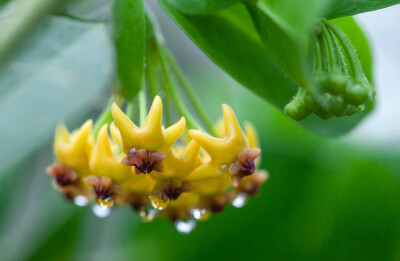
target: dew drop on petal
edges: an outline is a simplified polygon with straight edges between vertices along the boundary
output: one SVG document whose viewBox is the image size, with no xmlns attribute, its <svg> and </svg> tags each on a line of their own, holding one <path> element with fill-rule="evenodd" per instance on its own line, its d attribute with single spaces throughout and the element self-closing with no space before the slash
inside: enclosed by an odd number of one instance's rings
<svg viewBox="0 0 400 261">
<path fill-rule="evenodd" d="M 110 215 L 111 211 L 111 208 L 107 206 L 103 205 L 102 206 L 97 204 L 93 204 L 92 209 L 93 213 L 98 217 L 100 218 L 104 218 Z"/>
<path fill-rule="evenodd" d="M 232 205 L 237 208 L 242 208 L 245 204 L 247 200 L 247 196 L 246 193 L 241 193 L 239 194 L 238 194 L 236 198 L 232 201 Z"/>
<path fill-rule="evenodd" d="M 150 201 L 153 207 L 158 210 L 162 210 L 166 208 L 169 202 L 169 200 L 167 196 L 165 195 L 161 196 L 155 195 L 151 195 L 150 197 Z"/>
<path fill-rule="evenodd" d="M 88 198 L 82 195 L 80 195 L 76 196 L 73 200 L 74 204 L 78 206 L 83 207 L 87 205 L 89 203 Z"/>
<path fill-rule="evenodd" d="M 178 220 L 174 222 L 174 225 L 178 232 L 184 234 L 188 234 L 192 232 L 196 227 L 197 224 L 195 220 L 193 219 L 190 219 L 186 220 Z"/>
<path fill-rule="evenodd" d="M 146 223 L 148 223 L 154 221 L 154 219 L 156 219 L 158 215 L 158 210 L 154 208 L 149 206 L 150 207 L 146 207 L 144 210 L 140 211 L 139 215 L 142 221 Z"/>
<path fill-rule="evenodd" d="M 96 201 L 99 206 L 112 207 L 114 205 L 114 201 L 110 198 L 106 198 L 108 199 L 97 199 Z"/>
<path fill-rule="evenodd" d="M 228 170 L 228 167 L 230 167 L 226 164 L 222 164 L 221 166 L 220 164 L 220 169 L 224 171 Z"/>
</svg>

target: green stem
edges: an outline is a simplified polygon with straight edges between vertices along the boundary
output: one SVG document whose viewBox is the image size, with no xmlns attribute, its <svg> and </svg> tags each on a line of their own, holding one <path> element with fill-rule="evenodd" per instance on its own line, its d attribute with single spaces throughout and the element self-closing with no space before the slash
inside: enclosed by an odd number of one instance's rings
<svg viewBox="0 0 400 261">
<path fill-rule="evenodd" d="M 158 90 L 158 79 L 156 69 L 153 64 L 147 64 L 147 66 L 145 72 L 146 76 L 146 80 L 148 81 L 151 99 L 152 101 L 157 96 Z"/>
<path fill-rule="evenodd" d="M 352 46 L 350 42 L 344 33 L 338 28 L 327 20 L 323 20 L 323 23 L 334 33 L 341 43 L 348 57 L 351 68 L 355 78 L 363 78 L 363 71 L 353 47 Z"/>
<path fill-rule="evenodd" d="M 319 37 L 317 37 L 315 43 L 315 47 L 316 65 L 316 72 L 322 72 L 322 52 Z"/>
<path fill-rule="evenodd" d="M 322 34 L 324 41 L 325 44 L 327 48 L 328 56 L 328 69 L 334 70 L 333 69 L 337 68 L 337 62 L 331 36 L 325 25 L 322 23 L 321 22 L 321 27 L 323 34 Z"/>
<path fill-rule="evenodd" d="M 328 58 L 326 54 L 326 48 L 323 37 L 321 36 L 319 37 L 318 38 L 319 51 L 320 57 L 320 71 L 324 73 L 326 73 L 328 69 Z"/>
<path fill-rule="evenodd" d="M 209 131 L 214 135 L 216 134 L 215 131 L 214 127 L 212 123 L 196 95 L 192 87 L 181 70 L 177 63 L 168 50 L 165 50 L 166 57 L 172 69 L 175 73 L 182 86 L 192 103 L 198 114 L 202 120 Z"/>
<path fill-rule="evenodd" d="M 133 101 L 129 101 L 127 104 L 127 106 L 125 112 L 126 116 L 130 119 L 133 120 L 134 112 L 135 108 L 134 104 L 135 105 L 134 101 L 132 100 Z"/>
<path fill-rule="evenodd" d="M 142 87 L 138 95 L 139 103 L 139 126 L 142 126 L 146 120 L 147 113 L 147 109 L 146 90 L 146 85 L 144 81 L 142 84 Z"/>
<path fill-rule="evenodd" d="M 165 82 L 165 87 L 167 91 L 171 96 L 175 104 L 177 109 L 181 115 L 185 117 L 189 128 L 200 129 L 202 129 L 201 125 L 195 120 L 183 102 L 179 94 L 176 86 L 174 80 L 173 80 L 169 71 L 169 67 L 167 61 L 167 56 L 165 50 L 165 48 L 160 44 L 159 43 L 160 57 L 161 68 Z"/>
<path fill-rule="evenodd" d="M 164 100 L 164 106 L 165 104 L 164 108 L 165 114 L 164 113 L 165 117 L 165 123 L 167 127 L 172 125 L 172 120 L 170 108 L 169 103 L 169 94 L 167 94 Z"/>
<path fill-rule="evenodd" d="M 336 40 L 334 35 L 332 31 L 330 29 L 329 32 L 331 39 L 333 39 L 333 41 L 334 49 L 337 50 L 337 64 L 339 65 L 341 73 L 346 73 L 346 67 L 344 59 L 342 55 L 340 47 L 337 41 Z"/>
<path fill-rule="evenodd" d="M 97 137 L 98 133 L 104 124 L 108 124 L 113 121 L 111 110 L 111 106 L 115 101 L 119 106 L 122 102 L 121 99 L 116 99 L 115 97 L 111 97 L 106 107 L 99 116 L 96 121 L 93 127 L 92 133 L 95 138 Z"/>
</svg>

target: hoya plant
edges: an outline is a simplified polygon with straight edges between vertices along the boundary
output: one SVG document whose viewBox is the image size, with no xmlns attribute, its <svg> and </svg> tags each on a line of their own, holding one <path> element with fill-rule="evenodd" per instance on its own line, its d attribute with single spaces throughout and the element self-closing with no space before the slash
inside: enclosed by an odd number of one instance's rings
<svg viewBox="0 0 400 261">
<path fill-rule="evenodd" d="M 54 162 L 45 170 L 53 179 L 53 185 L 67 201 L 78 206 L 90 206 L 96 216 L 106 218 L 114 208 L 128 207 L 145 222 L 151 222 L 158 217 L 167 217 L 180 233 L 189 233 L 195 228 L 196 222 L 208 220 L 211 215 L 223 212 L 227 205 L 241 207 L 248 198 L 255 196 L 269 177 L 280 174 L 261 169 L 263 135 L 258 132 L 252 123 L 242 121 L 231 107 L 236 104 L 222 104 L 220 119 L 214 119 L 205 101 L 198 98 L 195 82 L 191 82 L 169 48 L 157 17 L 145 0 L 88 0 L 72 1 L 50 0 L 8 0 L 0 2 L 0 90 L 4 91 L 12 85 L 19 88 L 8 90 L 0 101 L 2 120 L 7 123 L 19 117 L 13 104 L 25 104 L 26 112 L 36 117 L 27 117 L 26 121 L 29 131 L 17 129 L 18 141 L 9 140 L 8 149 L 1 154 L 2 160 L 15 164 L 38 148 L 31 140 L 47 138 L 56 124 L 54 139 Z M 353 15 L 399 4 L 399 0 L 160 0 L 158 4 L 164 11 L 208 58 L 239 84 L 275 107 L 280 113 L 312 134 L 335 138 L 351 131 L 373 110 L 375 97 L 379 91 L 375 87 L 373 76 L 373 57 L 367 37 Z M 81 122 L 81 128 L 70 131 L 62 121 L 74 114 L 84 115 L 95 108 L 103 111 Z M 268 117 L 268 113 L 255 107 L 251 109 L 262 117 Z M 206 90 L 210 97 L 219 93 L 211 86 Z M 18 45 L 19 41 L 30 42 L 29 49 Z M 41 124 L 41 117 L 51 122 L 51 126 Z M 49 38 L 54 40 L 52 45 L 42 44 Z M 108 98 L 106 103 L 101 102 L 105 92 Z M 0 165 L 0 172 L 7 169 Z"/>
</svg>

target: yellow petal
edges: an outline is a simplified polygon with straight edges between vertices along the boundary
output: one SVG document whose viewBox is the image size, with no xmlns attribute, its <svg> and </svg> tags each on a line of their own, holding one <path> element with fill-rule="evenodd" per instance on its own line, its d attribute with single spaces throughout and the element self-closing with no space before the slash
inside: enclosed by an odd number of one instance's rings
<svg viewBox="0 0 400 261">
<path fill-rule="evenodd" d="M 125 192 L 130 193 L 147 194 L 151 193 L 156 182 L 156 181 L 152 179 L 149 175 L 137 175 L 133 174 L 128 180 L 122 183 L 122 186 Z"/>
<path fill-rule="evenodd" d="M 180 156 L 181 162 L 179 171 L 182 177 L 187 175 L 194 169 L 195 169 L 198 162 L 199 153 L 200 147 L 198 143 L 193 140 L 187 145 L 187 146 Z"/>
<path fill-rule="evenodd" d="M 212 179 L 206 179 L 195 181 L 189 183 L 190 186 L 192 191 L 200 195 L 211 195 L 222 192 L 225 192 L 227 188 L 231 186 L 232 182 L 231 181 L 231 177 L 228 175 L 221 175 L 220 177 Z"/>
<path fill-rule="evenodd" d="M 118 128 L 114 122 L 112 124 L 111 122 L 110 128 L 110 132 L 113 139 L 116 144 L 120 147 L 122 147 L 122 142 L 120 133 L 118 129 Z"/>
<path fill-rule="evenodd" d="M 223 105 L 224 121 L 226 137 L 222 139 L 215 138 L 201 132 L 197 130 L 190 130 L 189 134 L 193 139 L 197 141 L 200 145 L 210 156 L 213 164 L 217 167 L 223 164 L 231 164 L 235 160 L 237 155 L 243 150 L 248 148 L 248 143 L 243 131 L 242 131 L 234 113 L 230 107 L 226 105 Z"/>
<path fill-rule="evenodd" d="M 172 146 L 179 138 L 182 134 L 185 128 L 186 124 L 185 118 L 183 116 L 178 122 L 171 126 L 166 129 L 165 132 L 166 136 L 165 145 L 167 148 L 173 147 Z"/>
<path fill-rule="evenodd" d="M 169 203 L 167 208 L 183 209 L 187 209 L 195 205 L 198 200 L 198 195 L 194 193 L 187 193 L 185 192 L 181 194 L 178 199 L 174 200 Z"/>
<path fill-rule="evenodd" d="M 200 132 L 202 131 L 196 130 L 189 130 L 189 135 L 204 148 L 208 154 L 212 157 L 219 154 L 221 150 L 225 147 L 226 147 L 226 140 L 212 137 L 207 134 Z"/>
<path fill-rule="evenodd" d="M 189 181 L 189 182 L 193 181 L 197 181 L 207 179 L 211 179 L 218 178 L 222 175 L 226 175 L 220 171 L 210 164 L 204 164 L 206 165 L 201 165 L 199 166 L 187 175 L 184 178 L 185 181 Z"/>
<path fill-rule="evenodd" d="M 99 176 L 103 176 L 108 177 L 117 182 L 121 182 L 131 177 L 131 167 L 125 166 L 121 161 L 114 157 L 112 153 L 111 146 L 108 135 L 108 126 L 106 123 L 100 130 L 98 135 L 97 142 L 93 151 L 90 162 L 90 169 L 93 175 Z"/>
<path fill-rule="evenodd" d="M 215 126 L 215 130 L 216 130 L 217 137 L 224 137 L 225 135 L 225 128 L 223 119 L 222 118 L 218 120 Z"/>
<path fill-rule="evenodd" d="M 126 153 L 131 149 L 133 145 L 137 144 L 137 138 L 135 130 L 139 129 L 138 128 L 122 111 L 115 102 L 112 105 L 112 113 L 114 120 L 116 123 L 118 127 L 120 134 L 122 142 L 122 150 Z"/>
<path fill-rule="evenodd" d="M 222 107 L 223 111 L 225 128 L 225 132 L 226 136 L 242 136 L 243 132 L 241 129 L 237 119 L 231 107 L 225 104 L 223 104 Z"/>
<path fill-rule="evenodd" d="M 162 102 L 160 97 L 156 96 L 151 107 L 145 122 L 142 127 L 144 128 L 148 128 L 154 130 L 154 129 L 158 131 L 158 132 L 162 132 L 161 131 L 162 122 L 161 124 L 162 112 Z"/>
<path fill-rule="evenodd" d="M 248 140 L 249 146 L 249 148 L 255 148 L 259 147 L 259 140 L 257 132 L 255 128 L 251 123 L 247 122 L 246 121 L 244 128 L 245 128 L 245 132 Z"/>
<path fill-rule="evenodd" d="M 79 175 L 86 175 L 88 170 L 88 159 L 90 151 L 91 151 L 90 134 L 92 126 L 92 120 L 89 120 L 84 123 L 80 129 L 74 131 L 73 133 L 69 134 L 67 128 L 62 124 L 57 127 L 56 132 L 54 146 L 55 154 L 58 161 L 77 171 Z"/>
<path fill-rule="evenodd" d="M 94 155 L 95 155 L 100 158 L 108 158 L 112 157 L 112 153 L 109 140 L 108 133 L 108 124 L 106 124 L 102 126 L 98 134 L 97 141 L 94 151 Z"/>
</svg>

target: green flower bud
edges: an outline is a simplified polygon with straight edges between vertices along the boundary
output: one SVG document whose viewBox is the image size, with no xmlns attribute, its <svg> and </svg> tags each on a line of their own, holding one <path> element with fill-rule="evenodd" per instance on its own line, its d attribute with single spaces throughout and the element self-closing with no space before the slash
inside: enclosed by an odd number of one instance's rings
<svg viewBox="0 0 400 261">
<path fill-rule="evenodd" d="M 298 121 L 299 121 L 307 117 L 311 112 L 305 105 L 304 103 L 299 100 L 297 96 L 295 96 L 295 97 L 290 103 L 285 106 L 285 113 L 295 120 Z"/>
<path fill-rule="evenodd" d="M 325 120 L 326 119 L 328 119 L 332 117 L 333 115 L 331 113 L 321 106 L 316 106 L 313 111 L 314 114 L 321 118 Z"/>
<path fill-rule="evenodd" d="M 365 81 L 359 80 L 354 80 L 349 82 L 343 94 L 344 99 L 350 104 L 356 106 L 361 105 L 365 103 L 374 96 L 374 92 L 370 86 Z"/>
<path fill-rule="evenodd" d="M 323 90 L 332 94 L 337 95 L 341 94 L 344 90 L 345 89 L 348 82 L 348 77 L 339 71 L 338 70 L 334 70 L 334 71 L 327 73 L 329 74 L 325 77 L 323 79 L 320 83 Z"/>
</svg>

